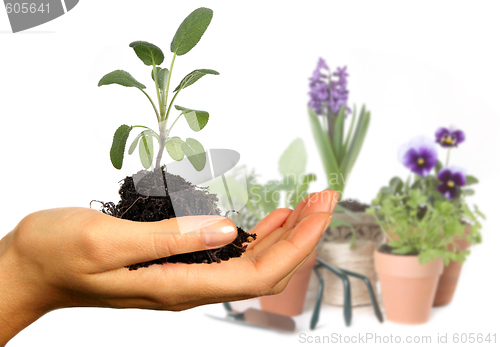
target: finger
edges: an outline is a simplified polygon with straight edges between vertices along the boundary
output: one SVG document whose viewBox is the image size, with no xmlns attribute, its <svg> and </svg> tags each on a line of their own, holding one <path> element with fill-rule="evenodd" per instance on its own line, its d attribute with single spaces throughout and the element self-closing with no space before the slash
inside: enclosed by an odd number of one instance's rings
<svg viewBox="0 0 500 347">
<path fill-rule="evenodd" d="M 316 213 L 323 212 L 332 213 L 338 201 L 338 193 L 331 190 L 327 190 L 317 193 L 311 194 L 301 202 L 302 205 L 300 209 L 296 209 L 289 217 L 280 230 L 278 230 L 270 235 L 264 240 L 253 246 L 253 254 L 258 254 L 263 252 L 281 239 L 286 238 L 296 224 L 308 216 Z"/>
<path fill-rule="evenodd" d="M 292 212 L 292 210 L 286 208 L 282 208 L 273 211 L 258 223 L 250 232 L 258 234 L 256 240 L 249 244 L 247 248 L 246 253 L 251 253 L 252 248 L 259 243 L 263 241 L 267 237 L 278 229 L 282 227 L 285 222 Z"/>
<path fill-rule="evenodd" d="M 247 258 L 237 258 L 217 264 L 166 264 L 153 266 L 135 271 L 128 271 L 124 269 L 99 274 L 95 277 L 96 283 L 107 295 L 116 295 L 147 298 L 168 305 L 177 305 L 185 301 L 200 300 L 215 297 L 226 297 L 257 296 L 270 293 L 279 282 L 295 270 L 314 249 L 331 217 L 329 213 L 318 213 L 304 219 L 290 235 L 288 240 L 284 240 L 276 244 L 259 257 L 255 259 Z"/>
<path fill-rule="evenodd" d="M 114 218 L 103 214 L 96 223 L 91 224 L 91 230 L 84 231 L 90 236 L 86 247 L 91 248 L 88 253 L 98 258 L 96 264 L 103 271 L 178 254 L 191 252 L 220 247 L 232 242 L 237 236 L 236 226 L 230 219 L 219 216 L 189 216 L 169 219 L 156 222 L 136 222 Z"/>
<path fill-rule="evenodd" d="M 333 213 L 339 198 L 339 193 L 335 191 L 331 190 L 325 190 L 320 192 L 310 194 L 307 198 L 303 200 L 302 208 L 298 211 L 297 215 L 292 218 L 285 223 L 285 228 L 291 229 L 298 224 L 301 220 L 305 218 L 309 215 L 320 212 L 327 212 L 331 214 Z"/>
</svg>

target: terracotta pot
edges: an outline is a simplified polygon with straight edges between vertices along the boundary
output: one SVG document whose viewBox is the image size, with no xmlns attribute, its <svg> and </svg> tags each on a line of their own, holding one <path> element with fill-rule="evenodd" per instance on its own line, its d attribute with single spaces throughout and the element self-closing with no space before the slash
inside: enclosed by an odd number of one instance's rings
<svg viewBox="0 0 500 347">
<path fill-rule="evenodd" d="M 315 250 L 306 261 L 295 273 L 289 282 L 287 286 L 281 293 L 273 295 L 260 297 L 260 305 L 262 310 L 288 316 L 294 316 L 299 315 L 303 312 L 303 308 L 307 292 L 312 270 L 316 264 L 317 251 Z"/>
<path fill-rule="evenodd" d="M 443 306 L 448 304 L 452 301 L 459 279 L 462 267 L 463 264 L 455 261 L 451 261 L 448 265 L 444 267 L 444 271 L 440 277 L 433 306 Z M 458 249 L 462 251 L 467 249 L 471 246 L 466 240 L 462 239 L 455 242 Z M 465 231 L 465 235 L 469 234 L 470 227 L 467 227 Z M 450 245 L 450 249 L 452 248 Z"/>
<path fill-rule="evenodd" d="M 443 264 L 441 259 L 437 259 L 427 264 L 419 265 L 418 256 L 404 255 L 397 255 L 382 253 L 376 250 L 374 258 L 375 260 L 375 268 L 380 280 L 386 316 L 387 320 L 394 322 L 406 324 L 422 324 L 429 320 L 431 310 L 435 295 L 440 274 L 443 272 Z"/>
</svg>

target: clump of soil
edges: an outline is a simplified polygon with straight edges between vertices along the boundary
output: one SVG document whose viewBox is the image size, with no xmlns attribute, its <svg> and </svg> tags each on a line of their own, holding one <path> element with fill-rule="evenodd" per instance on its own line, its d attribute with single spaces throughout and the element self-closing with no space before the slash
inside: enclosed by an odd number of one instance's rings
<svg viewBox="0 0 500 347">
<path fill-rule="evenodd" d="M 366 209 L 370 207 L 370 205 L 362 203 L 356 200 L 348 199 L 339 202 L 339 205 L 353 212 L 365 212 Z"/>
<path fill-rule="evenodd" d="M 132 177 L 128 176 L 124 180 L 119 190 L 120 200 L 116 206 L 113 202 L 103 203 L 102 212 L 115 217 L 129 220 L 143 222 L 158 221 L 176 217 L 202 215 L 221 215 L 221 210 L 216 206 L 219 200 L 216 195 L 208 192 L 208 188 L 195 186 L 178 175 L 173 175 L 160 168 L 153 171 L 140 171 Z M 232 243 L 220 248 L 175 255 L 147 262 L 129 265 L 129 270 L 135 270 L 155 264 L 174 263 L 180 262 L 189 264 L 196 263 L 219 263 L 224 260 L 241 256 L 246 249 L 248 243 L 256 239 L 256 234 L 250 234 L 238 227 L 238 235 Z M 134 177 L 137 184 L 134 186 Z"/>
</svg>

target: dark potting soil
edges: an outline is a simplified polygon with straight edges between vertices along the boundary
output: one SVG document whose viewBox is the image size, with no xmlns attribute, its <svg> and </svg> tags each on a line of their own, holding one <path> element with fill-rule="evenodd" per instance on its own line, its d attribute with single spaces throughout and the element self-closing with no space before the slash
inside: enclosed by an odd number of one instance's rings
<svg viewBox="0 0 500 347">
<path fill-rule="evenodd" d="M 353 212 L 365 212 L 366 209 L 370 207 L 370 205 L 362 203 L 356 200 L 348 199 L 339 202 L 339 205 Z"/>
<path fill-rule="evenodd" d="M 133 221 L 144 222 L 158 221 L 176 217 L 202 215 L 221 215 L 221 210 L 216 206 L 219 200 L 217 196 L 208 192 L 208 188 L 195 186 L 178 175 L 173 175 L 160 169 L 152 171 L 139 171 L 136 177 L 142 177 L 135 188 L 133 177 L 127 176 L 124 180 L 119 190 L 120 200 L 116 206 L 113 202 L 103 203 L 102 212 L 115 217 Z M 189 264 L 196 263 L 218 263 L 222 261 L 241 256 L 246 249 L 248 243 L 256 239 L 256 234 L 250 234 L 238 227 L 238 235 L 232 243 L 220 248 L 175 255 L 150 261 L 126 266 L 130 270 L 135 270 L 155 264 L 174 263 L 180 262 Z"/>
<path fill-rule="evenodd" d="M 381 253 L 390 254 L 394 254 L 393 252 L 392 251 L 392 247 L 387 244 L 382 244 L 378 249 L 379 252 Z M 395 255 L 407 256 L 411 256 L 418 255 L 418 253 L 409 253 L 407 254 L 396 254 Z"/>
</svg>

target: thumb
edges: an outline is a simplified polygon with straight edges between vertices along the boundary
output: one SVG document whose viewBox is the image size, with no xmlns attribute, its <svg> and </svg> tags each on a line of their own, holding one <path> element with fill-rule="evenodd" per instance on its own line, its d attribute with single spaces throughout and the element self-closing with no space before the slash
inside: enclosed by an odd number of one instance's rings
<svg viewBox="0 0 500 347">
<path fill-rule="evenodd" d="M 108 270 L 137 263 L 144 262 L 179 254 L 221 247 L 233 241 L 237 235 L 236 225 L 230 219 L 220 216 L 189 216 L 174 218 L 156 222 L 135 222 L 107 216 L 105 224 L 99 229 L 105 233 L 99 238 L 102 238 L 102 244 L 106 246 L 105 264 L 101 264 Z"/>
</svg>

